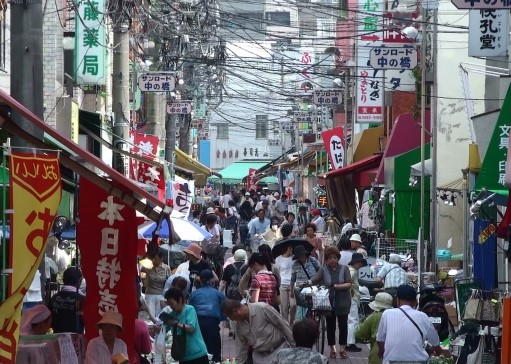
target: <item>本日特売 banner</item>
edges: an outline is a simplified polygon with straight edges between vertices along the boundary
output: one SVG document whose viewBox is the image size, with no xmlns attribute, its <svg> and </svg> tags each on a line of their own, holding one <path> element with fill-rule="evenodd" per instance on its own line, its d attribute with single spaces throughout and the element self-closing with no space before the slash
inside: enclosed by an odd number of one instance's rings
<svg viewBox="0 0 511 364">
<path fill-rule="evenodd" d="M 58 154 L 50 155 L 39 155 L 11 152 L 10 159 L 10 197 L 13 213 L 10 220 L 11 228 L 9 247 L 9 266 L 14 273 L 10 276 L 8 291 L 8 298 L 0 305 L 0 363 L 15 363 L 20 324 L 22 303 L 24 297 L 30 286 L 46 250 L 47 239 L 61 200 L 61 183 Z"/>
<path fill-rule="evenodd" d="M 137 220 L 135 210 L 83 177 L 80 179 L 79 212 L 80 219 L 77 225 L 77 240 L 80 249 L 83 275 L 87 283 L 87 300 L 84 309 L 85 334 L 87 341 L 99 335 L 96 325 L 105 311 L 115 311 L 122 314 L 124 330 L 120 336 L 127 344 L 135 342 L 134 326 L 138 311 L 136 284 L 137 267 L 136 263 L 137 251 Z M 133 345 L 128 345 L 130 361 L 135 358 Z"/>
</svg>

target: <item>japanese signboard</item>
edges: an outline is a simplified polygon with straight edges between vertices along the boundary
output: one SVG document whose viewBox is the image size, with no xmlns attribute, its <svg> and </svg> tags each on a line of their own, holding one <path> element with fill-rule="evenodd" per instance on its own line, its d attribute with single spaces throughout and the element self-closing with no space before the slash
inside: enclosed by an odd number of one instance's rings
<svg viewBox="0 0 511 364">
<path fill-rule="evenodd" d="M 306 93 L 310 93 L 313 89 L 313 83 L 311 82 L 314 77 L 314 62 L 315 64 L 314 55 L 314 48 L 302 48 L 298 55 L 298 64 L 299 68 L 298 73 L 298 89 Z"/>
<path fill-rule="evenodd" d="M 313 100 L 314 104 L 320 106 L 338 105 L 342 104 L 343 100 L 343 90 L 334 90 L 322 89 L 320 90 L 315 90 L 313 94 Z"/>
<path fill-rule="evenodd" d="M 383 11 L 383 2 L 376 0 L 358 0 L 358 8 L 363 10 L 358 15 L 358 40 L 357 63 L 356 88 L 356 122 L 363 123 L 369 123 L 382 122 L 383 118 L 383 112 L 384 86 L 383 71 L 375 70 L 369 66 L 369 52 L 372 47 L 381 46 L 381 41 L 383 38 L 381 15 Z"/>
<path fill-rule="evenodd" d="M 152 160 L 156 156 L 158 151 L 159 139 L 157 136 L 142 134 L 131 131 L 130 134 L 130 139 L 131 145 L 130 152 L 138 155 Z M 138 170 L 142 162 L 134 158 L 130 158 L 130 166 L 129 179 L 137 179 L 138 174 Z"/>
<path fill-rule="evenodd" d="M 413 69 L 417 66 L 418 62 L 417 50 L 413 47 L 390 47 L 383 46 L 370 49 L 369 65 L 374 69 L 379 69 L 384 70 L 391 69 L 404 70 L 408 69 L 409 70 Z"/>
<path fill-rule="evenodd" d="M 180 102 L 168 102 L 167 105 L 167 113 L 170 114 L 190 114 L 192 110 L 192 102 L 190 101 L 182 101 Z"/>
<path fill-rule="evenodd" d="M 469 10 L 469 42 L 468 55 L 471 57 L 494 57 L 507 56 L 508 52 L 509 34 L 509 10 L 486 10 Z"/>
<path fill-rule="evenodd" d="M 283 121 L 285 122 L 280 122 L 280 127 L 283 131 L 290 132 L 294 130 L 295 126 L 294 122 L 290 121 Z"/>
<path fill-rule="evenodd" d="M 76 10 L 75 23 L 75 83 L 81 85 L 105 85 L 106 81 L 105 69 L 107 69 L 105 62 L 106 56 L 106 41 L 105 30 L 106 24 L 105 13 L 105 0 L 94 0 L 81 3 Z"/>
<path fill-rule="evenodd" d="M 335 170 L 343 167 L 345 163 L 344 133 L 343 128 L 338 127 L 340 128 L 336 128 L 324 131 L 321 134 L 326 151 L 327 151 L 332 169 Z"/>
<path fill-rule="evenodd" d="M 247 185 L 246 187 L 247 191 L 254 190 L 256 189 L 255 177 L 257 173 L 257 169 L 253 168 L 250 168 L 249 171 L 247 178 Z"/>
<path fill-rule="evenodd" d="M 188 218 L 192 205 L 192 200 L 195 195 L 194 181 L 189 181 L 182 178 L 176 176 L 174 181 L 167 184 L 167 198 L 172 198 L 173 202 L 173 210 L 171 216 L 181 218 Z"/>
<path fill-rule="evenodd" d="M 484 9 L 488 10 L 493 9 L 511 9 L 511 1 L 507 0 L 451 0 L 452 4 L 459 9 Z"/>
<path fill-rule="evenodd" d="M 137 220 L 135 210 L 82 176 L 80 180 L 80 201 L 88 201 L 79 205 L 80 220 L 77 226 L 77 239 L 80 249 L 82 261 L 88 263 L 82 265 L 83 274 L 87 284 L 87 303 L 83 308 L 86 341 L 98 336 L 96 324 L 107 310 L 123 313 L 123 331 L 119 337 L 126 343 L 135 342 L 134 327 L 138 309 L 136 286 L 134 282 L 137 272 L 136 260 L 137 256 Z M 135 355 L 133 346 L 128 346 L 128 352 L 131 360 Z"/>
<path fill-rule="evenodd" d="M 140 75 L 137 80 L 137 83 L 140 90 L 146 92 L 169 92 L 175 90 L 176 80 L 174 74 L 166 72 L 148 72 Z"/>
<path fill-rule="evenodd" d="M 204 89 L 196 89 L 195 91 L 194 89 L 193 103 L 194 117 L 199 118 L 205 118 L 206 116 L 207 103 L 206 102 L 206 90 Z"/>
<path fill-rule="evenodd" d="M 295 112 L 294 115 L 294 119 L 295 125 L 297 125 L 299 131 L 303 133 L 304 132 L 308 132 L 313 131 L 314 125 L 316 121 L 317 116 L 315 112 Z"/>
<path fill-rule="evenodd" d="M 9 191 L 12 204 L 11 208 L 17 212 L 10 217 L 10 235 L 8 251 L 9 266 L 15 274 L 10 274 L 7 296 L 0 306 L 0 363 L 16 363 L 17 346 L 21 322 L 21 310 L 24 297 L 30 287 L 46 251 L 47 240 L 60 202 L 62 193 L 58 154 L 48 155 L 39 155 L 11 152 L 9 169 L 10 187 Z"/>
</svg>

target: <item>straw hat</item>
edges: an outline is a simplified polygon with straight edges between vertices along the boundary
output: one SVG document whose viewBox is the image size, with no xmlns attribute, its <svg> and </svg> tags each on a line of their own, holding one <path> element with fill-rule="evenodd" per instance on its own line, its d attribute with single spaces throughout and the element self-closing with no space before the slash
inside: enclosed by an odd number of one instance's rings
<svg viewBox="0 0 511 364">
<path fill-rule="evenodd" d="M 369 307 L 374 311 L 379 311 L 392 308 L 393 301 L 393 297 L 389 294 L 384 292 L 379 292 L 375 297 L 374 301 L 373 301 L 369 303 Z"/>
<path fill-rule="evenodd" d="M 189 254 L 193 256 L 198 259 L 202 258 L 201 257 L 202 249 L 199 245 L 195 243 L 192 243 L 183 251 L 187 254 Z"/>
<path fill-rule="evenodd" d="M 123 331 L 123 327 L 122 325 L 123 319 L 122 314 L 119 313 L 114 311 L 106 311 L 103 315 L 101 319 L 96 325 L 99 329 L 102 324 L 109 324 L 117 326 L 120 330 L 121 331 Z"/>
</svg>

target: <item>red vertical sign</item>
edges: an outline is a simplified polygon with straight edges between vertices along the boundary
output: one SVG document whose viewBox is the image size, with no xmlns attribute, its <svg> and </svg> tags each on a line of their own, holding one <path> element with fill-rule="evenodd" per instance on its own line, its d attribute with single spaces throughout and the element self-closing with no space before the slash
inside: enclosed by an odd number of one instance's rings
<svg viewBox="0 0 511 364">
<path fill-rule="evenodd" d="M 257 172 L 257 169 L 253 168 L 249 168 L 249 173 L 247 177 L 247 191 L 249 191 L 252 189 L 256 190 L 256 186 L 254 183 L 254 178 Z"/>
<path fill-rule="evenodd" d="M 136 281 L 137 269 L 136 265 L 137 249 L 137 221 L 135 210 L 115 197 L 111 196 L 88 180 L 82 177 L 80 181 L 80 189 L 79 222 L 77 226 L 77 240 L 80 249 L 83 274 L 87 284 L 87 303 L 84 308 L 85 336 L 88 341 L 98 335 L 96 324 L 100 319 L 103 313 L 107 311 L 117 311 L 123 315 L 124 333 L 119 337 L 127 344 L 131 362 L 135 357 L 134 346 L 135 337 L 134 332 L 134 325 L 138 310 L 136 287 Z"/>
<path fill-rule="evenodd" d="M 334 170 L 341 168 L 345 165 L 345 156 L 344 139 L 343 128 L 338 127 L 340 128 L 336 128 L 324 131 L 321 133 L 325 147 L 326 151 L 327 151 L 332 168 Z"/>
</svg>

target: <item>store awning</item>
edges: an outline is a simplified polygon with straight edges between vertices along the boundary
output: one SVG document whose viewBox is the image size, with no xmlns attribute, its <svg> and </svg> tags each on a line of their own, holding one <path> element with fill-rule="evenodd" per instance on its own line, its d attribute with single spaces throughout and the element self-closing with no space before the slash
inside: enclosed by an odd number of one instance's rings
<svg viewBox="0 0 511 364">
<path fill-rule="evenodd" d="M 170 214 L 171 209 L 156 197 L 140 187 L 135 182 L 130 180 L 106 164 L 101 160 L 66 137 L 40 119 L 23 105 L 5 92 L 0 89 L 0 98 L 12 111 L 17 113 L 56 141 L 61 144 L 72 153 L 76 154 L 79 158 L 100 170 L 110 178 L 101 177 L 77 161 L 63 153 L 60 156 L 60 163 L 80 175 L 90 180 L 98 186 L 154 221 L 159 221 L 163 211 L 166 214 Z M 4 111 L 0 111 L 0 127 L 10 133 L 18 136 L 37 148 L 48 149 L 50 145 L 33 136 L 16 124 L 8 113 Z"/>
<path fill-rule="evenodd" d="M 215 175 L 221 177 L 220 175 L 199 162 L 195 160 L 178 148 L 176 148 L 176 157 L 175 162 L 176 166 L 189 170 L 193 172 L 195 176 L 195 186 L 202 187 L 206 185 L 207 178 L 212 175 Z"/>
<path fill-rule="evenodd" d="M 219 172 L 221 178 L 221 182 L 227 184 L 238 184 L 242 182 L 243 178 L 247 177 L 250 169 L 258 169 L 263 166 L 267 164 L 267 162 L 245 161 L 239 161 L 233 163 Z M 213 177 L 212 180 L 216 181 L 220 180 L 218 177 Z"/>
<path fill-rule="evenodd" d="M 288 150 L 278 157 L 267 163 L 263 166 L 259 168 L 257 173 L 263 175 L 268 175 L 267 171 L 273 167 L 278 165 L 278 164 L 283 162 L 288 156 L 290 154 L 294 152 L 295 151 L 295 147 L 293 147 Z"/>
<path fill-rule="evenodd" d="M 382 125 L 378 127 L 370 128 L 366 129 L 359 133 L 354 136 L 354 151 L 352 160 L 348 160 L 349 163 L 357 162 L 361 160 L 369 157 L 377 153 L 382 152 L 383 148 L 384 129 Z M 350 158 L 352 153 L 347 153 Z"/>
<path fill-rule="evenodd" d="M 376 177 L 376 185 L 382 185 L 385 181 L 385 158 L 387 158 L 399 155 L 421 146 L 421 127 L 420 120 L 415 120 L 412 113 L 400 114 L 393 125 L 392 130 L 383 154 L 383 158 L 379 167 L 378 173 Z M 429 136 L 430 124 L 430 114 L 429 110 L 426 110 L 426 136 L 426 144 L 429 143 L 430 135 Z"/>
<path fill-rule="evenodd" d="M 357 221 L 356 217 L 357 215 L 355 189 L 363 189 L 371 186 L 372 181 L 374 181 L 376 169 L 378 167 L 383 154 L 376 154 L 337 170 L 332 171 L 326 174 L 326 188 L 329 207 L 335 208 L 344 219 L 348 218 L 353 222 Z"/>
<path fill-rule="evenodd" d="M 419 177 L 421 175 L 422 163 L 423 162 L 419 162 L 412 165 L 411 164 L 410 171 L 410 175 L 413 176 Z M 426 177 L 431 176 L 432 176 L 432 159 L 428 159 L 424 161 L 424 172 Z"/>
</svg>

